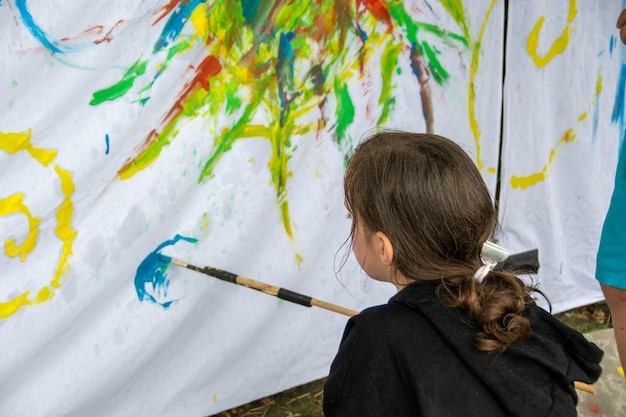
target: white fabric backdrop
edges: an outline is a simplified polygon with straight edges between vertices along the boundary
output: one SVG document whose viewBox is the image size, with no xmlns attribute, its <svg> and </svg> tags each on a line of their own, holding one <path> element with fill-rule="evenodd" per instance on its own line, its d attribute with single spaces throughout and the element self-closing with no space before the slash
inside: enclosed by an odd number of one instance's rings
<svg viewBox="0 0 626 417">
<path fill-rule="evenodd" d="M 513 253 L 532 248 L 539 248 L 540 274 L 534 278 L 551 299 L 554 313 L 603 299 L 602 294 L 594 277 L 596 255 L 603 222 L 611 196 L 619 148 L 624 132 L 623 92 L 619 91 L 620 71 L 624 62 L 624 48 L 618 38 L 615 22 L 625 3 L 584 1 L 555 2 L 511 1 L 509 7 L 506 56 L 505 109 L 500 206 L 502 241 Z"/>
<path fill-rule="evenodd" d="M 347 318 L 321 309 L 309 309 L 171 265 L 153 284 L 141 268 L 156 250 L 179 235 L 188 238 L 162 248 L 161 253 L 201 266 L 210 265 L 355 309 L 387 301 L 393 289 L 368 281 L 349 258 L 338 282 L 334 273 L 348 229 L 341 185 L 345 158 L 364 133 L 377 126 L 426 131 L 421 93 L 432 106 L 433 131 L 459 141 L 475 159 L 495 195 L 502 100 L 504 1 L 322 2 L 321 6 L 304 2 L 202 1 L 49 1 L 1 0 L 0 11 L 0 236 L 16 241 L 0 254 L 0 416 L 205 416 L 326 375 Z M 610 122 L 623 49 L 615 40 L 614 21 L 621 5 L 600 8 L 595 1 L 573 1 L 555 6 L 509 1 L 502 197 L 503 242 L 516 252 L 539 247 L 542 265 L 539 279 L 558 310 L 600 299 L 593 277 L 595 251 L 612 184 L 622 121 Z M 546 15 L 537 50 L 541 56 L 565 26 L 569 3 L 577 8 L 568 46 L 539 70 L 528 56 L 527 39 L 539 16 Z M 513 188 L 510 178 L 540 172 L 559 140 L 570 127 L 577 137 L 558 147 L 546 179 L 531 186 Z M 421 61 L 428 69 L 421 86 L 411 66 L 416 39 Z"/>
</svg>

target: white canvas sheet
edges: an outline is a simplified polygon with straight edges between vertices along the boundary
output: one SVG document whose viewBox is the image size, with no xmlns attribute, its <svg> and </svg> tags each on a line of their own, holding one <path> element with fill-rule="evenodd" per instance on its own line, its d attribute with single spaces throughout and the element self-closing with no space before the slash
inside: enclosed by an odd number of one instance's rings
<svg viewBox="0 0 626 417">
<path fill-rule="evenodd" d="M 369 282 L 349 257 L 338 280 L 335 275 L 349 231 L 341 185 L 345 160 L 362 135 L 375 126 L 425 131 L 428 127 L 461 143 L 476 160 L 495 194 L 502 88 L 503 2 L 455 2 L 405 1 L 377 8 L 378 2 L 316 2 L 190 1 L 46 1 L 0 0 L 0 234 L 6 242 L 0 254 L 0 416 L 206 416 L 326 375 L 347 317 L 320 309 L 308 309 L 173 265 L 159 254 L 201 266 L 209 265 L 354 309 L 385 302 L 392 294 L 391 287 Z"/>
<path fill-rule="evenodd" d="M 624 64 L 624 47 L 619 40 L 615 24 L 618 15 L 624 5 L 617 2 L 600 3 L 591 1 L 548 2 L 512 1 L 509 6 L 507 38 L 505 100 L 500 217 L 502 225 L 502 241 L 513 253 L 534 248 L 539 248 L 540 272 L 534 279 L 551 299 L 554 313 L 597 301 L 603 298 L 594 276 L 596 255 L 601 231 L 613 187 L 616 164 L 624 130 L 623 91 L 619 89 L 621 68 Z"/>
</svg>

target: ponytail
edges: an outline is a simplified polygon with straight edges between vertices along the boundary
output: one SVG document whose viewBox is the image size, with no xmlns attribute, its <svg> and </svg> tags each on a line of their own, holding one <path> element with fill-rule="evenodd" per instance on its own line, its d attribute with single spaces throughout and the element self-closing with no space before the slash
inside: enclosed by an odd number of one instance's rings
<svg viewBox="0 0 626 417">
<path fill-rule="evenodd" d="M 476 335 L 476 344 L 479 350 L 489 352 L 502 352 L 511 344 L 525 339 L 530 336 L 531 328 L 529 320 L 522 315 L 526 306 L 535 304 L 529 293 L 536 292 L 546 297 L 539 289 L 527 285 L 512 273 L 497 271 L 490 271 L 481 283 L 470 277 L 453 277 L 444 279 L 437 289 L 437 295 L 443 306 L 455 308 L 463 308 L 477 324 L 479 329 Z"/>
</svg>

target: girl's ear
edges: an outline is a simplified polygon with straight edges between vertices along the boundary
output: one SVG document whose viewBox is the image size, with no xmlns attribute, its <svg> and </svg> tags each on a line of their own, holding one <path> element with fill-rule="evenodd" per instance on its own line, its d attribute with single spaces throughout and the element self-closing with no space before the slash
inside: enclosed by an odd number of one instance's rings
<svg viewBox="0 0 626 417">
<path fill-rule="evenodd" d="M 393 246 L 390 240 L 386 234 L 380 231 L 375 235 L 379 242 L 378 249 L 378 253 L 380 260 L 384 265 L 389 266 L 393 263 Z"/>
</svg>

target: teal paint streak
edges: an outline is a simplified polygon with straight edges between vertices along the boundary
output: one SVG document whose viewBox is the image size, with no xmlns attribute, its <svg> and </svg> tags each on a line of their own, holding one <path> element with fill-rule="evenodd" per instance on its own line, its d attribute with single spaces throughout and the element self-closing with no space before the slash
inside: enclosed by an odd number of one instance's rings
<svg viewBox="0 0 626 417">
<path fill-rule="evenodd" d="M 241 0 L 241 4 L 243 12 L 243 16 L 248 24 L 252 24 L 257 16 L 258 9 L 260 4 L 260 0 Z"/>
<path fill-rule="evenodd" d="M 193 11 L 200 3 L 205 3 L 207 0 L 193 0 L 191 1 L 184 1 L 179 4 L 168 20 L 161 34 L 154 47 L 153 53 L 156 53 L 169 45 L 169 43 L 177 39 L 182 29 L 187 22 Z"/>
<path fill-rule="evenodd" d="M 621 67 L 620 74 L 616 91 L 613 109 L 612 111 L 611 122 L 614 124 L 618 124 L 620 129 L 620 154 L 621 152 L 621 147 L 623 143 L 625 133 L 624 106 L 624 102 L 626 87 L 626 64 L 623 63 Z"/>
<path fill-rule="evenodd" d="M 22 21 L 32 35 L 48 50 L 53 53 L 65 53 L 59 46 L 59 42 L 50 38 L 34 20 L 28 8 L 26 0 L 16 0 L 15 4 L 19 12 Z"/>
<path fill-rule="evenodd" d="M 170 282 L 167 275 L 167 270 L 171 261 L 171 258 L 160 253 L 163 248 L 174 245 L 179 241 L 183 240 L 192 243 L 196 243 L 198 239 L 182 236 L 178 234 L 173 239 L 165 241 L 161 244 L 142 261 L 137 270 L 134 280 L 136 290 L 139 301 L 147 301 L 161 306 L 166 309 L 170 307 L 176 300 L 168 299 L 168 290 Z"/>
</svg>

